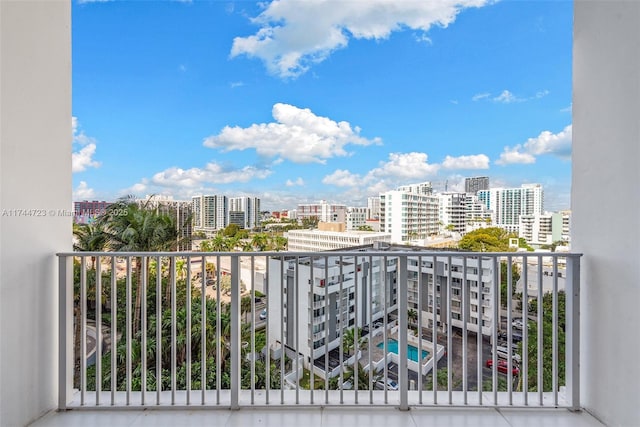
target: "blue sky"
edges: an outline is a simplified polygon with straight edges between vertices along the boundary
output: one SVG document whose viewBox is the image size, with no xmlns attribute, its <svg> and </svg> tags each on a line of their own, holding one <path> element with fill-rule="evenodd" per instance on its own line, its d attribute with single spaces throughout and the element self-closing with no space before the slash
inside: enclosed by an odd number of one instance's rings
<svg viewBox="0 0 640 427">
<path fill-rule="evenodd" d="M 570 208 L 572 2 L 568 1 L 500 1 L 474 0 L 436 1 L 390 0 L 234 2 L 232 1 L 74 1 L 72 6 L 74 151 L 73 156 L 74 200 L 115 198 L 124 195 L 166 194 L 185 201 L 197 193 L 261 197 L 264 210 L 293 209 L 298 203 L 322 200 L 354 206 L 366 206 L 366 198 L 403 184 L 431 181 L 436 190 L 463 190 L 464 176 L 489 176 L 493 187 L 539 182 L 545 187 L 545 209 L 556 210 Z"/>
</svg>

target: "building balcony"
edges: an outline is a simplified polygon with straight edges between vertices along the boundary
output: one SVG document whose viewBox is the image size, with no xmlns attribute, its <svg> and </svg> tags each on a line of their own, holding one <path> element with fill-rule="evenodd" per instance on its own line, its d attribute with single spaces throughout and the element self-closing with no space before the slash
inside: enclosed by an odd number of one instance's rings
<svg viewBox="0 0 640 427">
<path fill-rule="evenodd" d="M 394 417 L 407 417 L 395 409 L 453 408 L 460 406 L 489 409 L 485 416 L 496 416 L 495 410 L 563 408 L 573 411 L 580 411 L 579 376 L 579 320 L 580 256 L 576 254 L 510 254 L 512 259 L 550 257 L 553 263 L 564 257 L 567 267 L 566 289 L 553 288 L 549 294 L 524 295 L 545 302 L 526 315 L 531 326 L 522 330 L 521 347 L 528 350 L 520 363 L 513 356 L 503 360 L 509 371 L 487 368 L 499 365 L 498 345 L 508 345 L 516 351 L 517 342 L 502 343 L 500 329 L 511 339 L 514 329 L 505 327 L 524 317 L 511 297 L 499 307 L 499 264 L 504 254 L 482 253 L 482 259 L 493 266 L 492 301 L 473 308 L 500 320 L 478 334 L 470 314 L 472 301 L 463 295 L 460 320 L 452 321 L 451 273 L 445 273 L 440 292 L 426 286 L 418 287 L 419 298 L 443 298 L 443 313 L 420 316 L 408 323 L 407 262 L 435 256 L 438 262 L 467 257 L 478 257 L 478 253 L 415 252 L 371 252 L 365 256 L 351 252 L 305 253 L 59 253 L 60 331 L 59 410 L 178 409 L 188 412 L 197 409 L 239 409 L 304 407 L 309 413 L 324 414 L 323 409 L 346 408 L 340 418 L 363 408 L 382 407 Z M 397 263 L 398 300 L 382 301 L 383 321 L 372 322 L 373 310 L 358 313 L 373 302 L 359 299 L 365 289 L 357 289 L 353 316 L 367 332 L 359 364 L 376 367 L 365 383 L 356 383 L 352 389 L 342 390 L 334 380 L 316 371 L 315 388 L 300 380 L 313 364 L 312 341 L 325 332 L 304 339 L 315 319 L 297 322 L 301 313 L 308 314 L 309 305 L 317 307 L 309 282 L 301 279 L 298 294 L 287 308 L 282 298 L 273 298 L 270 290 L 282 289 L 283 283 L 247 283 L 246 295 L 241 293 L 240 279 L 255 262 L 241 262 L 251 258 L 279 264 L 284 260 L 296 259 L 302 272 L 305 256 L 352 259 L 394 257 Z M 410 369 L 410 333 L 414 343 L 430 337 L 447 349 L 446 356 L 438 354 L 430 374 L 420 375 Z M 201 265 L 226 257 L 230 266 L 231 288 L 227 296 L 208 288 L 205 280 L 195 282 Z M 259 322 L 253 297 L 251 307 L 241 305 L 242 296 L 252 295 L 257 287 L 265 289 L 269 316 Z M 373 343 L 394 338 L 397 363 L 378 364 Z M 337 359 L 340 379 L 349 375 L 348 352 L 334 350 L 319 357 Z M 398 389 L 380 389 L 374 384 L 385 379 L 396 381 Z M 390 286 L 383 282 L 368 281 L 362 287 Z M 439 371 L 446 372 L 445 382 L 432 381 Z M 286 362 L 279 343 L 285 339 Z M 505 278 L 509 289 L 516 287 L 511 278 Z M 289 313 L 285 319 L 272 313 Z M 346 316 L 340 323 L 349 329 Z M 274 275 L 276 282 L 287 279 Z M 428 324 L 440 325 L 433 331 Z M 160 385 L 155 379 L 160 371 Z M 414 330 L 421 331 L 416 340 Z M 437 416 L 425 411 L 424 416 Z"/>
</svg>

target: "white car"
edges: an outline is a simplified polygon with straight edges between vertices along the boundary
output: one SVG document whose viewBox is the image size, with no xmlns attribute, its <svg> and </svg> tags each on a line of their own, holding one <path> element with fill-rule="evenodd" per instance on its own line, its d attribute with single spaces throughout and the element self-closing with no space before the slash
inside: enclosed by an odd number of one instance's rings
<svg viewBox="0 0 640 427">
<path fill-rule="evenodd" d="M 508 348 L 503 346 L 497 346 L 496 349 L 496 354 L 499 358 L 504 359 L 508 359 Z M 513 360 L 518 363 L 521 363 L 521 356 L 517 353 L 516 352 L 516 348 L 512 346 L 512 360 Z"/>
<path fill-rule="evenodd" d="M 386 382 L 386 388 L 389 390 L 398 390 L 399 388 L 398 383 L 395 381 L 391 379 L 387 379 Z M 384 381 L 380 380 L 376 383 L 380 389 L 384 389 L 385 385 Z"/>
<path fill-rule="evenodd" d="M 267 317 L 267 309 L 265 309 L 267 308 L 263 309 L 259 315 L 259 317 L 261 320 L 265 320 Z"/>
<path fill-rule="evenodd" d="M 512 324 L 514 328 L 522 330 L 524 326 L 522 319 L 517 319 L 513 321 Z"/>
</svg>

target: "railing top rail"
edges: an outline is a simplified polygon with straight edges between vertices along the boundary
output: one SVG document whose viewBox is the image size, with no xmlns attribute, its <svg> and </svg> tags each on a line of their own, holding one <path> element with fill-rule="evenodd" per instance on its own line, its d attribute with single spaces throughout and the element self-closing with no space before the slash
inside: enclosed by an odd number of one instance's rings
<svg viewBox="0 0 640 427">
<path fill-rule="evenodd" d="M 123 252 L 105 251 L 101 252 L 77 251 L 55 253 L 58 257 L 81 256 L 112 256 L 123 257 L 134 256 L 197 257 L 208 256 L 249 257 L 253 256 L 286 258 L 305 257 L 316 257 L 339 256 L 349 257 L 358 256 L 366 257 L 371 256 L 377 257 L 388 256 L 412 256 L 461 257 L 505 257 L 509 256 L 518 258 L 527 257 L 535 258 L 540 257 L 567 258 L 577 258 L 582 257 L 583 253 L 563 252 L 482 252 L 458 251 L 416 250 L 397 251 L 399 250 L 379 251 L 372 250 L 362 251 L 346 251 L 301 252 L 276 251 L 268 252 L 184 252 Z"/>
</svg>

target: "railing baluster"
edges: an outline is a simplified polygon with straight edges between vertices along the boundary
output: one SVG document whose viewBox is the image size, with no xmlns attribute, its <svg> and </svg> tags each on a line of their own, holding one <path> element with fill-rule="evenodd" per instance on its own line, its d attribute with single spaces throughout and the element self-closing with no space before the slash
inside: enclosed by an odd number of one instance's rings
<svg viewBox="0 0 640 427">
<path fill-rule="evenodd" d="M 141 304 L 141 345 L 140 349 L 141 369 L 141 405 L 146 405 L 147 377 L 147 256 L 142 257 L 141 276 L 140 298 Z"/>
<path fill-rule="evenodd" d="M 325 324 L 324 329 L 324 336 L 323 340 L 325 352 L 325 401 L 327 405 L 329 402 L 329 377 L 331 370 L 329 364 L 329 355 L 328 344 L 329 332 L 328 328 L 329 322 L 329 311 L 330 313 L 328 290 L 328 260 L 326 256 L 324 259 L 324 278 L 325 282 L 324 291 Z M 312 287 L 314 284 L 312 281 Z"/>
<path fill-rule="evenodd" d="M 483 376 L 482 367 L 483 351 L 482 353 L 483 345 L 483 315 L 484 311 L 483 306 L 483 295 L 484 297 L 483 288 L 482 275 L 483 257 L 475 257 L 477 275 L 476 273 L 477 295 L 477 314 L 476 351 L 476 359 L 478 401 L 478 405 L 483 406 Z"/>
<path fill-rule="evenodd" d="M 97 257 L 96 276 L 95 303 L 95 319 L 96 341 L 96 364 L 95 362 L 96 369 L 95 380 L 96 402 L 96 406 L 100 406 L 100 393 L 102 389 L 102 294 L 101 267 L 102 261 L 100 256 Z"/>
<path fill-rule="evenodd" d="M 491 356 L 492 364 L 492 387 L 494 403 L 495 407 L 499 404 L 498 399 L 498 382 L 497 359 L 497 352 L 498 330 L 501 325 L 501 285 L 500 264 L 498 258 L 494 255 L 492 258 L 493 278 L 492 285 L 492 296 L 493 318 L 493 331 Z"/>
<path fill-rule="evenodd" d="M 513 275 L 512 268 L 512 257 L 508 255 L 506 268 L 507 272 L 507 294 L 506 298 L 507 308 L 507 329 L 508 333 L 507 352 L 507 383 L 508 399 L 509 405 L 513 405 L 513 356 L 512 358 L 513 351 L 512 342 L 513 338 L 512 299 L 512 279 Z"/>
<path fill-rule="evenodd" d="M 216 364 L 216 404 L 220 406 L 221 392 L 221 367 L 222 363 L 221 356 L 221 337 L 222 333 L 221 328 L 222 328 L 221 321 L 221 300 L 220 255 L 216 255 L 216 263 L 215 267 L 216 275 L 216 356 L 215 360 Z"/>
<path fill-rule="evenodd" d="M 400 401 L 399 410 L 408 410 L 408 317 L 408 307 L 407 272 L 408 262 L 406 254 L 399 256 L 398 269 L 398 312 L 399 327 L 398 330 L 398 356 L 399 360 L 398 367 L 398 377 L 400 389 Z"/>
<path fill-rule="evenodd" d="M 417 261 L 417 310 L 416 308 L 417 316 L 417 328 L 418 350 L 418 383 L 417 385 L 418 389 L 418 402 L 421 406 L 423 403 L 423 390 L 422 355 L 422 310 L 423 304 L 422 287 L 424 287 L 422 270 L 423 270 L 422 256 L 418 256 Z M 433 397 L 435 402 L 437 398 L 435 388 Z M 435 370 L 433 374 L 435 376 Z"/>
<path fill-rule="evenodd" d="M 206 291 L 207 281 L 206 268 L 206 257 L 202 255 L 200 272 L 202 281 L 201 284 L 201 354 L 200 358 L 201 380 L 201 404 L 205 405 L 206 401 L 207 379 L 207 321 L 207 306 L 206 299 L 207 301 Z"/>
<path fill-rule="evenodd" d="M 110 339 L 111 343 L 110 347 L 111 355 L 111 405 L 115 406 L 115 396 L 117 388 L 117 370 L 116 366 L 117 344 L 117 300 L 116 267 L 116 259 L 114 255 L 111 258 L 111 322 Z"/>
<path fill-rule="evenodd" d="M 230 354 L 231 358 L 231 409 L 239 409 L 239 394 L 241 386 L 241 344 L 240 293 L 240 269 L 238 256 L 230 256 L 231 278 L 231 334 L 230 338 L 231 344 Z"/>
<path fill-rule="evenodd" d="M 171 365 L 170 369 L 171 375 L 171 405 L 176 405 L 177 377 L 177 291 L 175 263 L 171 262 L 172 267 L 169 273 L 171 286 Z"/>
<path fill-rule="evenodd" d="M 80 344 L 80 384 L 81 406 L 85 405 L 86 392 L 87 358 L 87 345 L 86 341 L 87 327 L 87 288 L 86 265 L 86 257 L 81 256 L 81 271 L 80 294 L 80 313 L 81 317 Z M 61 262 L 65 259 L 61 257 Z"/>
<path fill-rule="evenodd" d="M 447 381 L 448 401 L 449 405 L 453 405 L 452 375 L 452 365 L 453 343 L 452 320 L 453 320 L 452 311 L 452 257 L 448 255 L 447 260 L 448 267 L 447 278 L 447 351 Z"/>
<path fill-rule="evenodd" d="M 126 275 L 126 328 L 127 332 L 126 353 L 126 406 L 130 405 L 131 401 L 130 402 L 132 387 L 132 346 L 133 334 L 131 314 L 132 296 L 132 264 L 131 256 L 127 256 L 126 261 L 127 274 Z"/>
<path fill-rule="evenodd" d="M 369 371 L 368 369 L 369 395 L 369 403 L 373 404 L 373 390 L 374 386 L 373 381 L 373 371 L 374 371 L 372 359 L 372 345 L 374 328 L 373 330 L 373 289 L 372 285 L 373 279 L 373 274 L 372 257 L 369 256 L 367 283 L 368 295 L 369 296 L 368 301 L 368 363 Z"/>
<path fill-rule="evenodd" d="M 552 264 L 553 280 L 552 307 L 552 380 L 553 398 L 554 406 L 558 407 L 558 389 L 559 385 L 558 378 L 558 357 L 559 359 L 558 350 L 558 300 L 559 296 L 558 291 L 558 277 L 557 258 L 553 256 L 553 266 Z"/>
<path fill-rule="evenodd" d="M 280 342 L 281 346 L 280 357 L 280 398 L 281 404 L 284 404 L 284 388 L 285 366 L 285 337 L 284 333 L 285 317 L 285 301 L 288 308 L 290 305 L 290 295 L 287 291 L 286 295 L 284 281 L 286 277 L 286 273 L 284 269 L 284 256 L 280 256 L 280 295 L 282 296 L 280 300 L 280 311 L 281 315 L 280 328 Z M 287 331 L 289 331 L 289 325 L 287 325 Z M 287 317 L 287 321 L 292 320 Z"/>
<path fill-rule="evenodd" d="M 358 315 L 358 289 L 359 285 L 358 280 L 358 273 L 359 265 L 357 256 L 354 256 L 354 278 L 353 280 L 354 284 L 353 288 L 354 298 L 354 360 L 354 399 L 355 404 L 358 404 L 359 374 L 358 374 L 360 366 L 359 363 L 359 355 L 360 347 L 359 338 L 360 340 L 359 331 L 359 327 L 360 323 Z M 350 312 L 350 302 L 348 305 Z"/>
<path fill-rule="evenodd" d="M 270 286 L 268 285 L 270 280 L 270 264 L 268 256 L 265 260 L 266 264 L 265 271 L 265 282 L 268 286 L 264 289 L 267 302 L 267 311 L 265 331 L 266 354 L 265 359 L 265 381 L 266 385 L 265 390 L 265 404 L 270 404 L 269 396 L 271 388 L 271 378 L 270 374 L 271 362 L 270 330 L 270 318 L 272 314 L 268 308 L 271 300 L 269 290 Z"/>
<path fill-rule="evenodd" d="M 528 407 L 528 358 L 528 324 L 529 320 L 528 315 L 528 261 L 527 255 L 523 255 L 522 262 L 522 281 L 523 285 L 522 298 L 522 308 L 523 330 L 522 350 L 520 355 L 522 359 L 521 369 L 520 373 L 522 380 L 522 390 L 524 394 L 524 405 Z"/>
<path fill-rule="evenodd" d="M 462 276 L 462 305 L 461 303 L 462 311 L 462 331 L 463 335 L 462 340 L 462 371 L 463 401 L 464 405 L 468 405 L 468 329 L 467 324 L 469 320 L 470 300 L 470 291 L 467 276 L 467 256 L 464 256 L 462 260 L 463 264 L 462 269 L 463 269 Z"/>
<path fill-rule="evenodd" d="M 250 373 L 251 379 L 251 394 L 250 399 L 251 405 L 255 405 L 255 364 L 256 360 L 255 335 L 256 318 L 255 291 L 255 255 L 251 255 L 250 261 L 251 269 L 251 284 L 250 282 L 251 289 L 250 293 L 251 303 L 251 315 L 252 317 L 250 325 L 251 343 L 251 363 L 250 367 L 251 371 Z"/>
<path fill-rule="evenodd" d="M 186 288 L 186 360 L 186 404 L 190 406 L 191 400 L 191 392 L 192 384 L 191 377 L 192 365 L 191 342 L 192 318 L 192 295 L 191 272 L 190 268 L 191 259 L 188 255 L 186 258 L 186 276 L 185 280 Z M 177 265 L 178 258 L 174 257 L 174 265 Z"/>
<path fill-rule="evenodd" d="M 162 302 L 162 283 L 161 260 L 160 256 L 156 256 L 156 261 L 156 405 L 160 405 L 161 400 L 162 382 Z"/>
<path fill-rule="evenodd" d="M 339 256 L 339 288 L 338 307 L 340 319 L 339 325 L 340 341 L 339 350 L 340 372 L 340 404 L 344 404 L 344 397 L 343 393 L 344 385 L 344 377 L 343 373 L 344 359 L 344 352 L 343 348 L 344 344 L 345 323 L 343 295 L 343 260 L 342 256 Z M 325 287 L 329 287 L 329 277 L 325 277 Z M 347 326 L 348 324 L 348 314 L 347 316 Z"/>
<path fill-rule="evenodd" d="M 300 370 L 299 363 L 299 357 L 300 353 L 299 344 L 299 295 L 298 297 L 299 282 L 300 258 L 296 256 L 295 260 L 296 264 L 293 289 L 287 289 L 292 291 L 293 295 L 294 315 L 293 327 L 294 331 L 295 359 L 292 366 L 296 367 L 295 368 L 296 386 L 295 391 L 295 401 L 296 405 L 299 404 L 299 388 L 300 379 L 299 374 Z"/>
<path fill-rule="evenodd" d="M 433 299 L 432 314 L 432 321 L 433 325 L 432 330 L 432 350 L 431 354 L 432 362 L 432 372 L 433 404 L 437 405 L 438 400 L 437 396 L 438 392 L 438 386 L 437 375 L 438 371 L 437 364 L 438 320 L 437 312 L 439 308 L 437 304 L 437 298 L 438 294 L 437 289 L 436 275 L 437 267 L 437 259 L 434 255 L 432 258 L 432 272 L 431 279 L 433 290 L 432 295 Z M 422 329 L 419 324 L 418 332 L 419 342 L 418 356 L 419 364 L 419 379 L 422 380 Z M 419 297 L 418 308 L 418 319 L 421 319 L 422 315 L 422 302 Z M 422 278 L 422 263 L 419 262 L 418 271 L 419 277 Z M 420 386 L 420 397 L 422 394 L 422 386 Z"/>
<path fill-rule="evenodd" d="M 538 266 L 538 285 L 537 320 L 537 386 L 539 398 L 539 405 L 543 407 L 543 394 L 544 390 L 543 381 L 543 326 L 544 322 L 543 315 L 543 283 L 542 279 L 543 271 L 543 260 L 542 256 L 537 256 Z"/>
<path fill-rule="evenodd" d="M 309 370 L 310 370 L 309 378 L 310 386 L 310 402 L 313 406 L 314 400 L 314 349 L 314 321 L 315 317 L 314 314 L 315 308 L 314 295 L 314 257 L 310 256 L 310 282 L 308 294 L 308 302 L 310 309 L 307 310 L 309 322 L 308 323 L 308 335 L 312 337 L 309 341 L 310 362 Z"/>
</svg>

